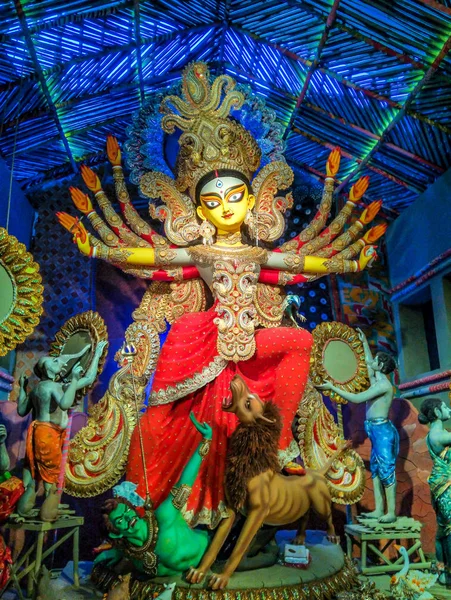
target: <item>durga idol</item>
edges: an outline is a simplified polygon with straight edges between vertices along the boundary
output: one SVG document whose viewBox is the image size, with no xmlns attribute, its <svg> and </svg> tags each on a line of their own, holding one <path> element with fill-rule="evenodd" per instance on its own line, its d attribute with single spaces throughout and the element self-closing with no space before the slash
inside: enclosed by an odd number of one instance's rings
<svg viewBox="0 0 451 600">
<path fill-rule="evenodd" d="M 364 226 L 375 216 L 380 204 L 372 204 L 344 234 L 342 229 L 369 182 L 364 177 L 352 187 L 348 202 L 329 227 L 325 227 L 332 201 L 333 179 L 338 169 L 340 154 L 336 149 L 329 158 L 322 202 L 312 223 L 298 236 L 272 251 L 259 244 L 277 241 L 284 231 L 284 213 L 292 204 L 291 194 L 276 195 L 290 186 L 294 175 L 284 160 L 269 160 L 261 168 L 262 148 L 235 116 L 246 100 L 231 77 L 222 74 L 211 83 L 208 68 L 203 62 L 189 65 L 183 75 L 181 97 L 172 95 L 163 99 L 161 127 L 168 136 L 181 129 L 174 179 L 153 170 L 144 174 L 139 181 L 141 193 L 151 199 L 150 215 L 163 221 L 166 237 L 157 234 L 134 211 L 124 183 L 119 146 L 113 137 L 108 139 L 107 150 L 124 219 L 113 213 L 97 178 L 87 167 L 81 171 L 86 184 L 95 194 L 110 227 L 106 226 L 95 212 L 89 199 L 79 190 L 71 189 L 75 205 L 85 213 L 103 241 L 88 233 L 80 222 L 60 212 L 59 221 L 72 232 L 81 253 L 107 261 L 127 272 L 180 286 L 194 280 L 201 286 L 204 299 L 210 297 L 210 308 L 193 312 L 186 311 L 174 320 L 158 359 L 148 407 L 132 437 L 126 478 L 138 484 L 138 491 L 144 496 L 147 484 L 154 508 L 167 497 L 199 442 L 197 431 L 191 427 L 189 416 L 192 411 L 199 421 L 211 424 L 214 432 L 212 446 L 182 513 L 190 525 L 205 524 L 214 528 L 222 517 L 227 517 L 223 486 L 227 443 L 237 424 L 234 414 L 221 410 L 231 395 L 230 382 L 238 374 L 263 401 L 272 400 L 279 407 L 284 421 L 280 445 L 280 459 L 282 466 L 300 453 L 292 437 L 291 426 L 307 382 L 312 335 L 306 330 L 280 326 L 283 312 L 283 286 L 308 281 L 331 273 L 358 272 L 375 259 L 374 242 L 385 228 L 373 228 L 358 240 Z M 141 451 L 146 454 L 146 473 L 142 467 Z M 157 207 L 154 199 L 160 198 L 164 204 Z"/>
</svg>

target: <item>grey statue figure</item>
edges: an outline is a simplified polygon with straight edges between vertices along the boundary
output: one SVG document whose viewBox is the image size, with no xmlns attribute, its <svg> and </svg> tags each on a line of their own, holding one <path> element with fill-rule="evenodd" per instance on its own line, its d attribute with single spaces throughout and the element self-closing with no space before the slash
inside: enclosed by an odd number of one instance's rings
<svg viewBox="0 0 451 600">
<path fill-rule="evenodd" d="M 70 361 L 80 359 L 90 348 L 90 344 L 77 354 L 41 357 L 35 366 L 34 371 L 40 382 L 27 394 L 28 380 L 23 374 L 20 379 L 20 390 L 17 408 L 18 414 L 23 417 L 31 412 L 32 420 L 27 432 L 26 453 L 23 474 L 23 480 L 25 491 L 18 504 L 17 511 L 21 516 L 28 516 L 36 503 L 36 483 L 42 480 L 44 484 L 45 499 L 40 512 L 40 519 L 48 521 L 56 520 L 58 512 L 59 496 L 56 491 L 61 468 L 62 452 L 68 421 L 68 410 L 74 405 L 78 391 L 93 384 L 96 378 L 99 361 L 107 342 L 103 341 L 97 344 L 90 366 L 84 375 L 82 366 L 78 361 L 67 375 L 66 368 Z"/>
<path fill-rule="evenodd" d="M 392 384 L 387 376 L 396 369 L 396 362 L 392 356 L 384 352 L 379 352 L 373 357 L 367 340 L 361 329 L 356 330 L 363 345 L 368 373 L 370 386 L 367 390 L 356 394 L 345 391 L 335 386 L 329 381 L 316 387 L 322 390 L 330 390 L 336 393 L 344 399 L 352 403 L 366 403 L 366 411 L 365 430 L 371 442 L 372 447 L 370 462 L 370 468 L 373 480 L 375 503 L 375 511 L 360 515 L 365 518 L 376 518 L 382 523 L 391 523 L 396 521 L 396 461 L 399 450 L 399 433 L 389 418 L 389 413 L 394 396 Z M 384 515 L 384 496 L 385 496 L 387 508 Z"/>
</svg>

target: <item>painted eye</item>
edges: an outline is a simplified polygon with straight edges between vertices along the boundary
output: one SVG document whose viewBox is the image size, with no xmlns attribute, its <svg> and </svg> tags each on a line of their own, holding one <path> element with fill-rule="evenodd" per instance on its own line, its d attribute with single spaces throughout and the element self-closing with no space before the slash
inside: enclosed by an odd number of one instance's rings
<svg viewBox="0 0 451 600">
<path fill-rule="evenodd" d="M 243 194 L 242 190 L 241 192 L 236 192 L 233 194 L 228 198 L 228 202 L 238 202 L 242 199 L 243 195 Z"/>
<path fill-rule="evenodd" d="M 213 209 L 219 206 L 219 202 L 213 201 L 209 201 L 205 202 L 206 206 L 210 209 Z"/>
</svg>

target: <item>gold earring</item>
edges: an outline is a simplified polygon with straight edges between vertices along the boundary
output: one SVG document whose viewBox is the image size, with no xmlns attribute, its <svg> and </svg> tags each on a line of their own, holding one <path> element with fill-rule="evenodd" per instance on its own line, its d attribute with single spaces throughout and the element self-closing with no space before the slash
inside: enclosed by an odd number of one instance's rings
<svg viewBox="0 0 451 600">
<path fill-rule="evenodd" d="M 255 218 L 251 210 L 249 209 L 248 208 L 244 221 L 247 226 L 251 229 L 254 227 L 255 223 Z"/>
<path fill-rule="evenodd" d="M 211 245 L 213 242 L 213 237 L 216 233 L 216 229 L 208 220 L 204 220 L 201 224 L 199 228 L 199 234 L 203 239 L 203 244 Z"/>
</svg>

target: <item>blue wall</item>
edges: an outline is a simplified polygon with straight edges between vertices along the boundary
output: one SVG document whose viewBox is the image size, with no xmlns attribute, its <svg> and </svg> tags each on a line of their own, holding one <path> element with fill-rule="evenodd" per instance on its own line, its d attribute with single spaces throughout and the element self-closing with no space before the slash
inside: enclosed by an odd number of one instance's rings
<svg viewBox="0 0 451 600">
<path fill-rule="evenodd" d="M 13 177 L 10 214 L 8 231 L 28 247 L 30 243 L 34 218 L 34 210 L 18 184 Z M 4 161 L 0 158 L 0 227 L 6 227 L 9 194 L 11 175 L 9 168 Z"/>
<path fill-rule="evenodd" d="M 391 284 L 395 286 L 408 278 L 441 254 L 451 248 L 451 168 L 410 205 L 387 230 L 386 238 Z"/>
</svg>

